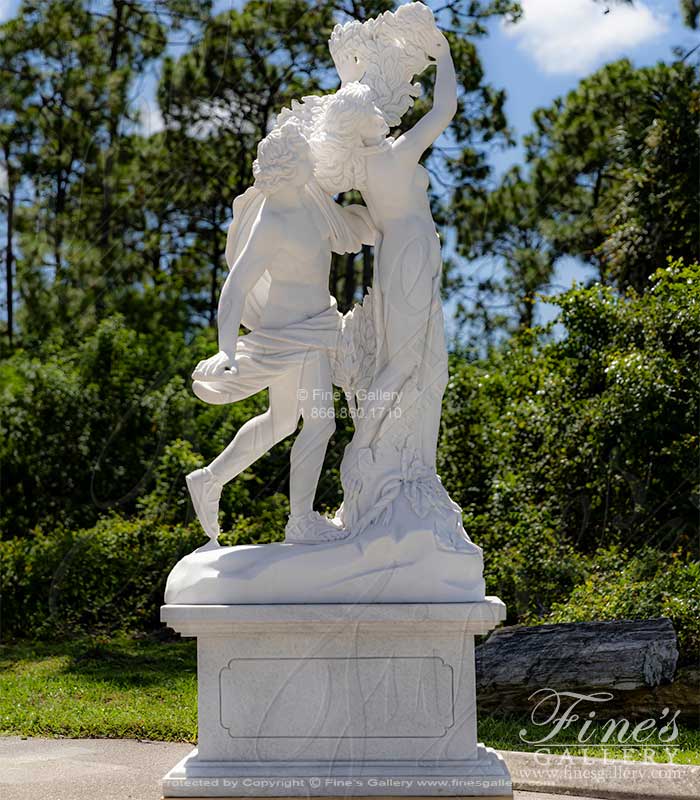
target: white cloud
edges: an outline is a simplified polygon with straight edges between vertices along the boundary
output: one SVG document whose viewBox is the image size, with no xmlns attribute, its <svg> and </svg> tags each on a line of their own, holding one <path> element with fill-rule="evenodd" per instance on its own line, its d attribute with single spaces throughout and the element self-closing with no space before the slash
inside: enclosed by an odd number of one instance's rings
<svg viewBox="0 0 700 800">
<path fill-rule="evenodd" d="M 585 74 L 601 64 L 659 36 L 668 30 L 668 17 L 655 12 L 645 3 L 639 0 L 632 5 L 617 4 L 611 0 L 609 6 L 589 0 L 520 0 L 524 14 L 520 21 L 514 24 L 504 23 L 504 32 L 534 59 L 539 69 L 548 74 Z"/>
</svg>

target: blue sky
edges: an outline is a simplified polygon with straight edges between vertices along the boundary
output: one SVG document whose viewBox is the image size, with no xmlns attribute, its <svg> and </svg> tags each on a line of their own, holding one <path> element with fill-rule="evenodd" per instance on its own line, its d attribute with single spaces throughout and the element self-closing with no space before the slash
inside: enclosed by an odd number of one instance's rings
<svg viewBox="0 0 700 800">
<path fill-rule="evenodd" d="M 683 27 L 676 0 L 646 0 L 629 7 L 583 0 L 521 0 L 525 15 L 520 23 L 509 26 L 498 20 L 491 24 L 489 37 L 481 41 L 478 46 L 487 79 L 492 85 L 505 89 L 507 94 L 506 112 L 519 144 L 514 148 L 492 154 L 491 159 L 496 177 L 513 165 L 522 161 L 522 137 L 532 129 L 532 114 L 535 109 L 549 104 L 575 87 L 579 80 L 609 61 L 628 56 L 637 67 L 671 59 L 673 47 L 681 46 L 688 50 L 698 43 L 698 34 Z M 546 291 L 556 292 L 571 286 L 572 281 L 583 281 L 595 277 L 594 272 L 574 258 L 564 258 L 559 261 L 552 283 Z M 464 267 L 473 279 L 499 273 L 499 265 L 494 260 L 485 259 Z M 540 304 L 536 316 L 541 323 L 556 315 L 556 307 Z"/>
<path fill-rule="evenodd" d="M 496 19 L 489 26 L 489 36 L 479 41 L 478 45 L 488 82 L 507 91 L 507 116 L 519 139 L 530 130 L 532 112 L 573 88 L 580 79 L 608 61 L 627 55 L 639 66 L 670 58 L 672 47 L 681 45 L 689 49 L 696 43 L 699 35 L 684 28 L 679 17 L 678 0 L 639 0 L 631 7 L 591 0 L 520 0 L 524 10 L 524 18 L 513 26 Z M 144 128 L 154 130 L 160 125 L 154 95 L 157 76 L 155 68 L 133 92 L 141 108 Z M 493 153 L 492 162 L 497 175 L 521 159 L 523 150 L 518 146 L 507 151 Z M 21 0 L 0 0 L 0 22 L 16 14 Z M 214 8 L 217 12 L 241 5 L 241 0 L 215 0 Z M 430 5 L 440 6 L 439 0 Z"/>
<path fill-rule="evenodd" d="M 522 21 L 512 26 L 497 20 L 491 24 L 489 36 L 478 45 L 487 78 L 493 86 L 505 88 L 507 94 L 506 115 L 520 138 L 531 129 L 531 115 L 536 108 L 550 104 L 552 100 L 574 88 L 579 80 L 607 62 L 627 56 L 639 67 L 671 58 L 673 47 L 680 45 L 689 49 L 698 42 L 698 34 L 685 28 L 680 20 L 678 0 L 646 0 L 631 7 L 588 0 L 520 0 L 525 12 Z M 494 164 L 500 172 L 521 159 L 521 149 L 517 148 L 494 156 Z"/>
</svg>

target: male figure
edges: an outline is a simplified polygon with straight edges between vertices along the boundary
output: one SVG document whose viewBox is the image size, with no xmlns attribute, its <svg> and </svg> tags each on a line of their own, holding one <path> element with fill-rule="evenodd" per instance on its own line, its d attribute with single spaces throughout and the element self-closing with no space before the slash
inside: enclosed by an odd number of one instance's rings
<svg viewBox="0 0 700 800">
<path fill-rule="evenodd" d="M 254 165 L 255 185 L 234 202 L 234 220 L 229 231 L 226 253 L 230 271 L 220 297 L 218 313 L 219 353 L 199 363 L 193 373 L 193 389 L 199 398 L 211 403 L 232 403 L 269 388 L 269 410 L 244 424 L 224 451 L 206 467 L 187 475 L 187 484 L 201 525 L 214 543 L 219 535 L 218 508 L 222 487 L 297 428 L 300 415 L 304 425 L 291 450 L 290 517 L 286 529 L 286 541 L 313 543 L 343 538 L 349 533 L 332 521 L 313 511 L 313 502 L 328 442 L 335 429 L 329 352 L 336 346 L 341 317 L 329 292 L 331 252 L 354 252 L 374 239 L 366 209 L 360 207 L 340 208 L 315 184 L 310 146 L 294 123 L 287 123 L 264 139 L 258 146 L 258 158 Z M 249 335 L 238 337 L 240 323 L 253 330 Z"/>
</svg>

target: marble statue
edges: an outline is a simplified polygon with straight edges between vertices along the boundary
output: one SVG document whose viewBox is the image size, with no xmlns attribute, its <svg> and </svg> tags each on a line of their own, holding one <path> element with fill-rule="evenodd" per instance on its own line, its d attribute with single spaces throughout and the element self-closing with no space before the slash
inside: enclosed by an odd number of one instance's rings
<svg viewBox="0 0 700 800">
<path fill-rule="evenodd" d="M 242 426 L 231 443 L 208 465 L 186 476 L 192 502 L 210 543 L 179 560 L 168 577 L 161 620 L 182 635 L 197 637 L 198 746 L 163 777 L 164 798 L 449 796 L 512 797 L 512 783 L 502 756 L 477 740 L 475 640 L 505 620 L 505 605 L 484 594 L 482 551 L 465 534 L 459 507 L 451 500 L 436 474 L 436 447 L 448 367 L 440 298 L 441 248 L 428 201 L 429 176 L 419 160 L 449 124 L 457 108 L 457 85 L 448 43 L 426 5 L 414 1 L 370 20 L 337 25 L 328 43 L 342 85 L 335 93 L 303 98 L 280 112 L 258 149 L 253 186 L 235 200 L 225 253 L 230 270 L 221 293 L 218 318 L 219 352 L 198 364 L 193 373 L 194 394 L 207 403 L 232 403 L 268 388 L 270 409 Z M 303 420 L 291 450 L 290 513 L 283 543 L 219 547 L 218 506 L 222 488 L 283 438 L 294 434 Z M 356 427 L 340 463 L 344 501 L 331 519 L 313 510 L 314 495 L 334 425 L 333 384 L 342 388 Z M 374 247 L 373 285 L 359 304 L 342 316 L 328 290 L 331 253 L 357 252 L 365 243 Z M 421 91 L 414 76 L 435 65 L 433 106 L 411 129 L 389 136 Z M 342 207 L 332 198 L 350 190 L 359 191 L 365 204 Z"/>
<path fill-rule="evenodd" d="M 234 220 L 228 232 L 226 254 L 230 270 L 221 294 L 218 311 L 219 353 L 197 364 L 193 374 L 193 390 L 200 399 L 213 404 L 233 403 L 269 388 L 269 410 L 244 424 L 226 449 L 211 464 L 188 475 L 186 480 L 197 516 L 214 545 L 219 534 L 218 505 L 223 485 L 237 476 L 275 444 L 295 432 L 301 415 L 304 424 L 291 450 L 290 497 L 291 514 L 287 527 L 287 541 L 329 541 L 346 536 L 349 532 L 311 509 L 327 446 L 335 428 L 329 353 L 335 348 L 341 322 L 335 300 L 329 293 L 329 276 L 332 252 L 353 252 L 374 241 L 374 229 L 362 207 L 341 207 L 315 183 L 310 146 L 297 125 L 291 120 L 273 131 L 260 143 L 254 167 L 255 185 L 234 202 Z M 239 338 L 241 322 L 252 332 Z"/>
<path fill-rule="evenodd" d="M 186 476 L 193 505 L 210 543 L 179 563 L 170 575 L 166 597 L 169 602 L 191 602 L 203 596 L 222 602 L 262 603 L 312 597 L 317 602 L 430 600 L 471 601 L 483 597 L 482 554 L 463 529 L 460 508 L 449 497 L 435 472 L 442 397 L 449 377 L 440 293 L 442 252 L 428 200 L 429 175 L 419 160 L 446 128 L 457 110 L 457 85 L 448 41 L 438 29 L 430 9 L 416 1 L 367 21 L 335 26 L 329 44 L 342 86 L 332 94 L 304 97 L 279 113 L 268 136 L 259 144 L 253 186 L 235 200 L 225 253 L 230 270 L 218 304 L 219 353 L 199 363 L 193 373 L 193 392 L 206 403 L 232 403 L 268 388 L 269 410 L 244 424 L 226 449 L 208 465 Z M 219 548 L 218 506 L 222 488 L 282 439 L 295 433 L 300 417 L 304 424 L 291 449 L 290 512 L 284 544 Z M 340 463 L 344 502 L 331 519 L 313 510 L 314 497 L 334 423 L 333 384 L 343 387 L 356 429 Z M 350 312 L 341 316 L 328 290 L 331 253 L 357 252 L 365 243 L 375 246 L 372 290 Z M 411 128 L 395 138 L 389 135 L 421 91 L 413 77 L 434 64 L 436 70 L 432 108 Z M 359 191 L 366 205 L 340 207 L 333 197 L 350 189 Z M 240 324 L 251 332 L 239 337 Z"/>
</svg>

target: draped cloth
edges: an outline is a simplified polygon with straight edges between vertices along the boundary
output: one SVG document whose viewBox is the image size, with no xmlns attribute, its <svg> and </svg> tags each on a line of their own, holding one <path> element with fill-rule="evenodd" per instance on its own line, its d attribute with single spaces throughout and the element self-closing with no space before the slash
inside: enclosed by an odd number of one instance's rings
<svg viewBox="0 0 700 800">
<path fill-rule="evenodd" d="M 342 318 L 338 310 L 335 298 L 329 295 L 329 307 L 323 311 L 300 321 L 279 328 L 263 327 L 261 321 L 268 303 L 272 278 L 271 271 L 267 268 L 245 299 L 242 324 L 252 332 L 237 339 L 235 358 L 236 372 L 231 372 L 207 381 L 194 381 L 193 388 L 195 394 L 206 402 L 217 404 L 235 402 L 246 398 L 268 387 L 278 378 L 294 369 L 305 367 L 317 358 L 327 358 L 337 347 Z M 319 211 L 327 226 L 330 250 L 341 253 L 358 251 L 362 245 L 361 238 L 337 204 L 312 180 L 304 188 L 302 203 Z M 227 237 L 226 258 L 229 269 L 233 268 L 250 237 L 254 226 L 264 206 L 265 197 L 254 185 L 233 201 L 233 219 Z"/>
<path fill-rule="evenodd" d="M 354 535 L 374 537 L 382 531 L 409 533 L 413 530 L 431 530 L 437 549 L 474 554 L 480 552 L 470 541 L 463 527 L 460 508 L 448 495 L 435 471 L 435 455 L 443 394 L 448 380 L 448 367 L 440 289 L 441 257 L 437 236 L 419 235 L 408 239 L 394 263 L 386 263 L 382 240 L 375 249 L 375 270 L 372 297 L 373 327 L 376 337 L 372 380 L 367 395 L 380 391 L 391 395 L 392 407 L 377 427 L 370 412 L 357 414 L 357 428 L 369 424 L 374 436 L 369 446 L 346 448 L 341 467 L 341 478 L 344 495 L 343 503 L 336 516 Z M 405 352 L 389 355 L 385 332 L 389 314 L 399 319 L 420 314 L 422 323 L 414 340 L 407 343 Z M 412 268 L 431 276 L 430 294 L 421 305 L 408 302 L 401 290 L 406 267 L 412 260 Z M 392 358 L 415 360 L 411 377 L 400 384 L 391 382 Z"/>
<path fill-rule="evenodd" d="M 239 338 L 236 345 L 235 362 L 236 371 L 207 381 L 198 380 L 193 383 L 193 390 L 198 397 L 208 403 L 217 404 L 232 403 L 249 397 L 270 386 L 277 379 L 293 370 L 297 370 L 300 380 L 304 368 L 312 365 L 315 360 L 327 357 L 336 348 L 341 326 L 341 318 L 334 297 L 327 310 L 307 319 L 279 329 L 259 328 Z M 298 397 L 289 397 L 290 404 L 298 401 Z"/>
</svg>

